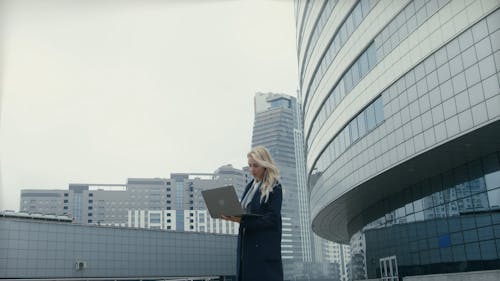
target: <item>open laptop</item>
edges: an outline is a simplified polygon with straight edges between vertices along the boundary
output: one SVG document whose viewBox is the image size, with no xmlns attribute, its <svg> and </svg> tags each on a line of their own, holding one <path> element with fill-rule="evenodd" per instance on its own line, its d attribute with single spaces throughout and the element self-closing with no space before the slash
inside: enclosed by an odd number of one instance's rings
<svg viewBox="0 0 500 281">
<path fill-rule="evenodd" d="M 221 218 L 222 214 L 226 216 L 262 216 L 257 214 L 252 214 L 246 213 L 244 209 L 242 208 L 233 185 L 207 190 L 202 191 L 202 195 L 205 201 L 207 207 L 212 218 Z"/>
</svg>

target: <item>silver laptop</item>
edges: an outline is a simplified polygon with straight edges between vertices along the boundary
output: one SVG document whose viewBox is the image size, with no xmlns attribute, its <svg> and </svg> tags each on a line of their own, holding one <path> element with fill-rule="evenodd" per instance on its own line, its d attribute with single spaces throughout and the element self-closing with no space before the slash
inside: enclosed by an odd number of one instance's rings
<svg viewBox="0 0 500 281">
<path fill-rule="evenodd" d="M 260 216 L 262 215 L 252 214 L 246 213 L 244 209 L 242 208 L 233 185 L 213 189 L 207 190 L 202 191 L 202 195 L 210 214 L 212 218 L 221 218 L 221 215 L 230 216 Z"/>
</svg>

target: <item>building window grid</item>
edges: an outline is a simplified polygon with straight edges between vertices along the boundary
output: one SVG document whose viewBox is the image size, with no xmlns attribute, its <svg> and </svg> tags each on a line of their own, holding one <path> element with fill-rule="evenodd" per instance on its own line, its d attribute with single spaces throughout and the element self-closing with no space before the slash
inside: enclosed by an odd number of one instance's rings
<svg viewBox="0 0 500 281">
<path fill-rule="evenodd" d="M 309 131 L 306 140 L 309 148 L 310 147 L 317 134 L 324 123 L 337 107 L 340 103 L 348 94 L 376 64 L 376 60 L 373 42 L 361 54 L 352 65 L 340 79 L 338 83 L 333 87 L 320 108 L 317 115 L 313 117 L 311 129 Z M 368 65 L 361 67 L 361 63 L 368 63 Z M 367 71 L 361 74 L 360 71 Z"/>
<path fill-rule="evenodd" d="M 312 0 L 306 0 L 305 8 L 304 8 L 302 20 L 300 28 L 300 32 L 298 29 L 298 35 L 299 40 L 298 45 L 300 49 L 301 42 L 304 34 L 304 30 L 305 22 L 307 22 L 311 8 L 311 4 L 315 2 Z"/>
<path fill-rule="evenodd" d="M 438 103 L 432 101 L 433 97 L 429 97 L 430 101 L 430 108 L 425 109 L 430 113 L 432 110 L 432 119 L 434 123 L 445 123 L 444 116 L 437 120 L 434 111 L 437 108 L 442 108 L 441 103 L 447 100 L 454 101 L 454 87 L 451 82 L 453 78 L 463 74 L 464 69 L 461 63 L 456 71 L 451 70 L 450 77 L 446 76 L 442 77 L 438 75 L 438 82 L 432 89 L 427 86 L 427 79 L 429 75 L 433 75 L 439 67 L 448 66 L 452 69 L 452 59 L 462 59 L 461 53 L 461 49 L 465 50 L 477 45 L 489 35 L 495 33 L 498 29 L 492 30 L 485 27 L 487 31 L 481 32 L 477 32 L 484 35 L 472 39 L 472 30 L 486 20 L 477 23 L 472 27 L 461 34 L 424 60 L 418 65 L 404 75 L 383 92 L 382 96 L 387 95 L 388 102 L 384 108 L 385 119 L 392 118 L 397 114 L 401 116 L 400 122 L 394 122 L 394 133 L 398 127 L 410 126 L 410 122 L 416 123 L 420 122 L 423 123 L 423 120 L 416 118 L 409 113 L 409 105 L 420 99 L 424 98 L 437 90 L 442 93 Z M 332 153 L 327 153 L 329 148 L 325 148 L 319 155 L 310 173 L 310 188 L 312 189 L 319 179 L 317 175 L 321 175 L 337 156 L 334 158 Z M 488 71 L 483 71 L 481 81 L 474 85 L 469 84 L 468 87 L 473 87 L 492 77 L 496 79 L 494 66 Z M 492 43 L 493 49 L 489 49 L 489 53 L 483 54 L 483 60 L 472 64 L 469 69 L 482 62 L 488 59 L 492 60 L 492 53 L 499 50 L 500 46 L 494 47 Z M 419 82 L 426 84 L 425 88 L 427 92 L 419 92 L 416 86 Z M 447 61 L 438 57 L 443 55 L 443 51 L 445 57 L 448 52 Z M 420 107 L 417 102 L 417 114 L 421 114 Z M 410 135 L 404 137 L 404 139 L 414 136 L 409 129 Z M 454 116 L 458 116 L 461 112 L 453 112 Z M 339 150 L 343 150 L 342 143 L 340 144 Z M 466 77 L 461 79 L 466 81 Z M 498 89 L 498 79 L 496 83 Z M 389 112 L 385 113 L 386 108 Z"/>
<path fill-rule="evenodd" d="M 364 76 L 374 67 L 376 63 L 385 57 L 415 30 L 442 7 L 447 4 L 449 0 L 444 1 L 440 0 L 429 0 L 426 2 L 420 2 L 415 5 L 414 1 L 410 2 L 375 38 L 373 42 L 374 48 L 373 53 L 365 58 L 362 54 L 339 81 L 346 78 L 346 89 L 343 94 L 337 95 L 337 97 L 332 97 L 337 84 L 330 93 L 323 104 L 318 111 L 319 113 L 313 119 L 311 124 L 313 124 L 307 135 L 306 141 L 309 147 L 323 124 L 340 102 L 361 79 Z M 416 25 L 409 26 L 412 18 L 411 15 L 416 16 L 415 9 L 418 11 L 423 10 L 426 16 Z M 390 47 L 386 47 L 386 44 L 393 42 Z M 317 86 L 313 88 L 312 92 L 316 91 Z M 336 104 L 329 107 L 329 103 Z M 358 71 L 350 72 L 354 69 Z M 319 121 L 315 120 L 319 117 Z M 400 30 L 402 33 L 398 33 Z"/>
<path fill-rule="evenodd" d="M 500 180 L 490 187 L 486 186 L 486 177 L 500 177 L 500 153 L 498 152 L 482 158 L 478 161 L 473 161 L 410 187 L 395 195 L 393 200 L 398 200 L 403 197 L 403 193 L 412 194 L 411 200 L 415 203 L 421 200 L 434 202 L 427 206 L 428 214 L 422 221 L 413 222 L 403 219 L 410 217 L 413 213 L 406 213 L 404 217 L 398 217 L 397 213 L 404 214 L 401 207 L 386 214 L 363 228 L 363 233 L 373 230 L 377 230 L 379 239 L 374 243 L 366 243 L 372 246 L 372 255 L 384 256 L 388 247 L 403 249 L 408 247 L 408 253 L 402 253 L 400 257 L 404 264 L 419 264 L 473 260 L 494 260 L 500 257 L 499 233 L 494 231 L 500 228 L 500 213 L 496 212 L 488 214 L 483 212 L 484 208 L 476 205 L 474 209 L 463 213 L 447 212 L 445 216 L 430 216 L 436 210 L 443 210 L 448 211 L 448 203 L 440 199 L 435 202 L 436 198 L 442 197 L 445 192 L 451 193 L 454 189 L 473 184 L 480 178 L 483 192 L 469 195 L 469 197 L 458 199 L 454 198 L 452 202 L 469 199 L 479 194 L 483 194 L 493 191 L 500 191 Z M 394 231 L 398 231 L 394 226 L 410 223 L 405 231 L 404 235 L 409 241 L 393 241 L 386 237 L 394 237 Z M 422 198 L 418 198 L 421 194 L 421 189 L 434 191 L 434 187 L 444 189 L 433 193 Z M 450 186 L 449 177 L 464 178 L 464 171 L 466 178 L 464 182 L 453 181 Z M 481 176 L 477 177 L 477 164 L 481 166 Z M 496 211 L 500 210 L 500 205 L 489 210 Z M 500 196 L 496 195 L 494 200 L 500 201 Z M 447 218 L 443 221 L 439 218 Z"/>
<path fill-rule="evenodd" d="M 305 70 L 308 66 L 310 58 L 316 46 L 317 42 L 324 27 L 328 21 L 330 17 L 333 10 L 338 2 L 338 0 L 326 0 L 317 21 L 309 41 L 307 43 L 306 49 L 306 53 L 303 60 L 303 67 L 301 71 L 301 82 L 303 81 Z"/>
<path fill-rule="evenodd" d="M 379 126 L 384 121 L 383 104 L 382 96 L 379 96 L 349 122 L 332 140 L 321 154 L 312 170 L 315 173 L 321 174 L 332 161 L 332 160 L 337 158 L 353 144 Z M 316 177 L 312 174 L 310 185 L 314 186 Z"/>
<path fill-rule="evenodd" d="M 316 90 L 326 71 L 330 66 L 333 60 L 342 47 L 343 47 L 351 35 L 376 4 L 377 1 L 362 0 L 357 3 L 339 27 L 337 31 L 333 36 L 332 39 L 323 53 L 313 73 L 311 81 L 308 86 L 304 98 L 303 105 L 305 109 L 305 113 L 307 113 L 309 106 L 309 101 L 312 96 L 308 93 L 315 93 Z M 361 13 L 361 19 L 358 19 L 359 16 L 354 16 L 359 14 Z M 301 84 L 302 86 L 303 77 L 301 77 Z"/>
</svg>

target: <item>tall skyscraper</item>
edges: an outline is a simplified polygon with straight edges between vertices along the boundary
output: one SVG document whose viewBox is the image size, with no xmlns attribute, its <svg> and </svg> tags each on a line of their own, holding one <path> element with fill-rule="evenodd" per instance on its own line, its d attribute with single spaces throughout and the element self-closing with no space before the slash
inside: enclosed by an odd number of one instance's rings
<svg viewBox="0 0 500 281">
<path fill-rule="evenodd" d="M 303 146 L 301 132 L 298 126 L 297 103 L 294 97 L 282 94 L 268 93 L 257 93 L 255 97 L 255 120 L 253 128 L 252 146 L 262 145 L 268 148 L 280 171 L 282 184 L 284 191 L 282 209 L 283 228 L 282 243 L 282 255 L 285 274 L 285 278 L 303 277 L 309 269 L 303 267 L 312 261 L 310 232 L 310 226 L 308 222 L 308 206 L 305 194 L 305 174 L 301 174 L 301 169 L 305 170 L 303 163 Z"/>
<path fill-rule="evenodd" d="M 380 277 L 381 272 L 397 272 L 399 277 L 437 273 L 497 269 L 500 263 L 500 233 L 492 231 L 500 226 L 500 6 L 498 1 L 412 0 L 398 1 L 371 0 L 349 1 L 316 1 L 300 0 L 295 2 L 299 80 L 307 153 L 306 157 L 313 231 L 329 241 L 351 244 L 351 271 L 353 280 Z"/>
<path fill-rule="evenodd" d="M 301 97 L 299 90 L 298 95 L 299 100 L 296 107 L 296 127 L 293 131 L 294 135 L 295 155 L 296 165 L 297 191 L 299 208 L 298 207 L 299 215 L 299 220 L 301 235 L 301 242 L 303 250 L 303 261 L 308 262 L 324 262 L 324 259 L 314 259 L 313 248 L 314 242 L 311 227 L 309 196 L 307 188 L 307 175 L 306 166 L 305 147 L 303 131 L 303 123 L 300 102 Z"/>
</svg>

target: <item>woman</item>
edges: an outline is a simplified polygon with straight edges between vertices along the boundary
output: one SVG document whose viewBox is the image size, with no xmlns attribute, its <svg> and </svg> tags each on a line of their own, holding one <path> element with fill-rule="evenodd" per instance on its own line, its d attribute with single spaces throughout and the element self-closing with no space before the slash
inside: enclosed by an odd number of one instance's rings
<svg viewBox="0 0 500 281">
<path fill-rule="evenodd" d="M 224 219 L 240 223 L 238 240 L 237 261 L 237 281 L 283 281 L 283 272 L 281 256 L 281 239 L 282 223 L 281 216 L 282 194 L 282 187 L 278 180 L 279 172 L 268 150 L 264 146 L 259 146 L 252 149 L 247 155 L 250 171 L 254 178 L 246 187 L 241 200 L 242 207 L 249 213 L 260 215 L 260 216 L 229 217 L 223 216 Z"/>
</svg>

